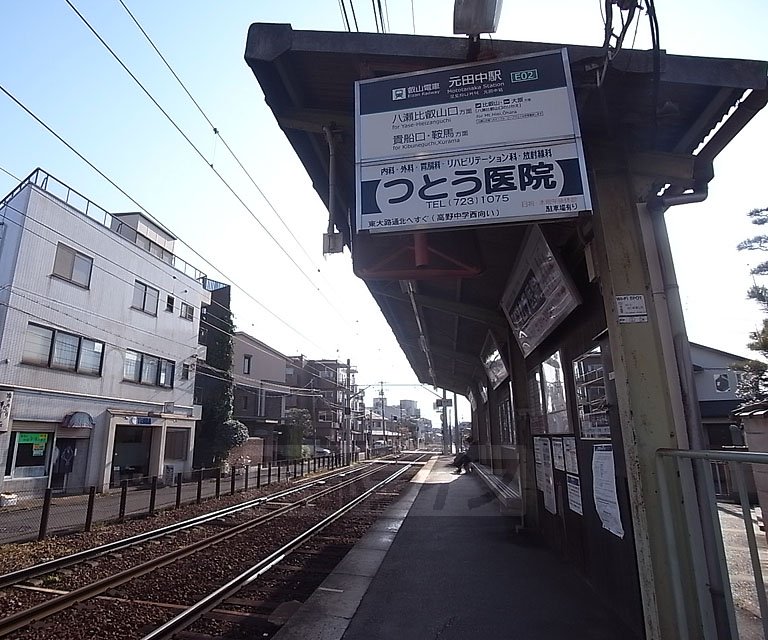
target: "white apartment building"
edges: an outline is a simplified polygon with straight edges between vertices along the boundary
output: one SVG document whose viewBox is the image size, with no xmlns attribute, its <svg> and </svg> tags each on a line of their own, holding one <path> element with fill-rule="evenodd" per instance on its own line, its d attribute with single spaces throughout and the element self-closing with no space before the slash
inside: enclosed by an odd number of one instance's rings
<svg viewBox="0 0 768 640">
<path fill-rule="evenodd" d="M 124 480 L 134 481 L 191 470 L 197 408 L 193 404 L 195 362 L 202 355 L 198 343 L 201 304 L 208 304 L 211 296 L 204 288 L 205 276 L 174 255 L 174 236 L 141 214 L 110 214 L 38 168 L 0 203 L 0 470 L 0 492 L 33 495 L 48 487 L 61 491 L 78 492 L 92 485 L 102 492 Z"/>
</svg>

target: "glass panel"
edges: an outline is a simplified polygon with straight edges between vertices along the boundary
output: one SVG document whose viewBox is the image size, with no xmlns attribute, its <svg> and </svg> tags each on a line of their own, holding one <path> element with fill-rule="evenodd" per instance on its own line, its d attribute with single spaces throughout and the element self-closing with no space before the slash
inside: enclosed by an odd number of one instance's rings
<svg viewBox="0 0 768 640">
<path fill-rule="evenodd" d="M 571 429 L 568 417 L 566 401 L 565 381 L 559 352 L 555 352 L 551 357 L 542 363 L 542 373 L 543 377 L 547 428 L 548 433 L 570 433 Z"/>
<path fill-rule="evenodd" d="M 155 357 L 145 355 L 143 358 L 143 363 L 141 373 L 141 384 L 156 385 L 158 378 L 159 359 Z"/>
<path fill-rule="evenodd" d="M 127 350 L 125 355 L 124 366 L 124 379 L 136 382 L 139 382 L 140 378 L 141 364 L 141 354 L 133 351 Z"/>
<path fill-rule="evenodd" d="M 174 310 L 175 303 L 175 299 L 173 296 L 169 295 L 167 296 L 166 307 L 166 311 L 173 312 Z"/>
<path fill-rule="evenodd" d="M 96 375 L 100 374 L 103 350 L 103 343 L 83 338 L 81 342 L 81 350 L 78 365 L 78 372 Z"/>
<path fill-rule="evenodd" d="M 74 371 L 76 368 L 78 349 L 80 338 L 76 336 L 64 333 L 56 333 L 54 340 L 54 344 L 53 353 L 51 361 L 51 367 L 60 368 Z"/>
<path fill-rule="evenodd" d="M 71 279 L 73 268 L 73 264 L 75 256 L 75 251 L 63 244 L 58 244 L 56 251 L 53 272 L 54 274 L 67 279 Z"/>
<path fill-rule="evenodd" d="M 541 388 L 541 377 L 538 369 L 530 374 L 528 381 L 530 410 L 530 429 L 532 434 L 541 434 L 546 433 L 546 425 L 544 417 L 544 405 Z"/>
<path fill-rule="evenodd" d="M 49 329 L 30 324 L 27 328 L 22 361 L 26 363 L 37 364 L 47 366 L 49 362 L 50 348 L 53 335 L 53 331 Z"/>
<path fill-rule="evenodd" d="M 573 363 L 577 405 L 581 432 L 581 437 L 585 439 L 610 439 L 610 426 L 608 418 L 605 381 L 601 350 L 599 346 L 579 358 Z"/>
<path fill-rule="evenodd" d="M 72 281 L 85 287 L 89 287 L 92 267 L 92 259 L 81 254 L 76 254 L 74 257 L 74 261 L 72 273 Z"/>
<path fill-rule="evenodd" d="M 144 311 L 153 315 L 157 314 L 159 294 L 159 291 L 150 287 L 146 287 L 146 296 L 144 306 Z"/>
<path fill-rule="evenodd" d="M 40 477 L 46 475 L 47 464 L 46 464 L 50 449 L 51 434 L 45 433 L 25 433 L 19 432 L 16 437 L 17 449 L 13 477 Z"/>
<path fill-rule="evenodd" d="M 136 281 L 134 287 L 134 291 L 133 295 L 132 306 L 138 309 L 143 309 L 144 305 L 144 301 L 146 286 L 138 281 Z"/>
<path fill-rule="evenodd" d="M 160 360 L 160 370 L 159 385 L 165 387 L 173 387 L 174 369 L 174 362 L 166 360 Z"/>
</svg>

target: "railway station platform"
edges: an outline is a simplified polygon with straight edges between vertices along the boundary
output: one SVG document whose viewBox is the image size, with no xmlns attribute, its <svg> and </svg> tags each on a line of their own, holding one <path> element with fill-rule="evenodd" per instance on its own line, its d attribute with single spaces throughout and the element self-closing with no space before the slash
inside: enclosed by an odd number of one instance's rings
<svg viewBox="0 0 768 640">
<path fill-rule="evenodd" d="M 635 639 L 633 633 L 602 604 L 594 591 L 574 570 L 528 534 L 515 532 L 518 519 L 503 514 L 495 497 L 475 473 L 456 475 L 449 456 L 436 456 L 419 472 L 404 495 L 393 504 L 273 638 L 277 640 L 472 640 L 571 640 L 575 638 L 595 640 Z"/>
</svg>

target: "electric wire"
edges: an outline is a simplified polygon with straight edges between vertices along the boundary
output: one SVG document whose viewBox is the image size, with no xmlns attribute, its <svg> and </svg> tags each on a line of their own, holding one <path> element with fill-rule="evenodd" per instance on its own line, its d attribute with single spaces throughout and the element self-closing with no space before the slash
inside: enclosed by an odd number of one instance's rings
<svg viewBox="0 0 768 640">
<path fill-rule="evenodd" d="M 344 1 L 345 0 L 338 0 L 339 5 L 342 17 L 342 20 L 347 32 L 351 32 L 351 28 L 350 26 L 349 19 Z"/>
<path fill-rule="evenodd" d="M 416 33 L 415 12 L 414 0 L 410 0 L 411 8 L 412 28 L 414 36 Z"/>
<path fill-rule="evenodd" d="M 78 240 L 34 218 L 28 217 L 29 220 L 67 240 L 107 262 L 134 275 L 130 269 L 105 255 L 95 251 L 84 245 Z M 87 216 L 83 213 L 74 211 L 52 196 L 42 189 L 38 193 L 66 213 L 73 216 L 80 215 Z M 147 252 L 133 243 L 126 241 L 129 248 L 139 259 L 146 259 Z M 109 276 L 113 277 L 126 283 L 133 287 L 135 283 L 120 277 L 116 274 L 105 269 L 100 265 L 96 264 L 95 266 Z M 0 201 L 0 207 L 5 207 L 17 213 L 26 217 L 25 213 L 12 205 L 8 202 Z M 100 224 L 96 228 L 103 236 L 111 238 L 113 231 Z M 51 244 L 56 244 L 52 240 L 34 231 L 30 228 L 25 229 L 32 234 Z M 233 338 L 235 333 L 229 333 L 202 320 L 202 311 L 200 320 L 210 327 L 223 332 Z M 231 313 L 229 308 L 212 299 L 209 306 L 215 305 Z M 188 301 L 175 292 L 170 292 L 181 301 L 186 302 Z M 21 183 L 22 181 L 8 171 L 1 168 L 6 173 Z M 16 224 L 21 227 L 20 223 L 8 217 L 7 221 Z"/>
<path fill-rule="evenodd" d="M 99 175 L 117 190 L 152 220 L 156 222 L 156 218 L 149 213 L 147 209 L 140 204 L 114 181 L 81 153 L 4 87 L 1 83 L 0 90 L 24 111 Z M 174 231 L 173 235 L 181 242 L 195 255 L 201 259 L 204 263 L 209 265 L 233 286 L 239 290 L 266 312 L 306 341 L 321 349 L 319 345 L 281 318 L 231 278 L 205 258 L 196 250 L 183 240 Z"/>
<path fill-rule="evenodd" d="M 359 27 L 355 9 L 354 4 L 354 0 L 349 0 L 351 12 L 352 14 L 356 32 L 359 32 Z"/>
<path fill-rule="evenodd" d="M 206 157 L 155 98 L 104 39 L 72 3 L 71 0 L 64 0 L 65 2 L 111 55 L 171 124 L 200 158 L 213 172 L 230 192 L 246 210 L 267 235 L 317 292 L 342 319 L 347 320 L 344 315 L 321 290 L 290 253 L 267 228 L 245 201 Z"/>
<path fill-rule="evenodd" d="M 90 251 L 90 247 L 85 246 L 77 240 L 46 224 L 35 218 L 26 216 L 28 220 L 35 223 L 60 237 L 65 239 L 92 253 L 96 256 L 133 275 L 133 272 L 129 269 L 104 255 L 97 252 Z M 200 325 L 205 325 L 204 329 L 212 329 L 232 339 L 240 339 L 236 331 L 227 331 L 205 320 L 201 310 L 199 322 Z M 96 317 L 113 323 L 120 326 L 151 335 L 157 335 L 153 333 L 139 328 L 132 324 L 128 324 L 96 313 L 91 310 L 88 317 Z M 97 264 L 92 264 L 92 266 L 102 271 L 108 276 L 116 279 L 126 284 L 132 288 L 136 281 L 127 280 Z M 41 192 L 40 194 L 67 213 L 71 215 L 77 215 L 65 207 L 62 203 L 52 197 L 46 192 Z M 24 226 L 24 231 L 36 236 L 42 240 L 52 245 L 56 245 L 58 243 L 35 231 L 30 226 Z M 271 349 L 267 344 L 263 347 L 252 342 L 248 341 L 248 346 L 267 355 L 274 355 L 266 349 Z M 44 297 L 37 293 L 9 283 L 2 288 L 9 288 L 12 290 L 19 290 L 32 295 Z M 146 256 L 140 254 L 146 253 L 131 242 L 126 243 L 139 258 L 143 258 Z M 0 202 L 0 208 L 7 208 L 21 215 L 26 215 L 23 211 L 19 210 L 8 202 L 4 203 Z M 57 299 L 56 304 L 62 305 L 81 312 L 83 310 L 73 305 Z M 191 347 L 187 342 L 182 342 L 169 338 L 167 335 L 163 338 L 184 347 Z M 304 371 L 314 378 L 322 380 L 328 380 L 320 375 L 308 370 L 305 367 Z M 22 228 L 21 223 L 9 217 L 5 217 L 5 221 Z M 316 365 L 333 372 L 334 368 L 328 366 L 323 363 L 315 361 Z M 114 232 L 100 226 L 96 228 L 103 234 Z M 215 304 L 229 312 L 230 309 L 211 299 L 211 305 Z M 55 328 L 65 331 L 73 331 L 71 327 L 59 326 Z M 119 338 L 124 336 L 120 334 L 104 330 L 108 335 L 112 335 Z M 152 349 L 150 345 L 136 341 L 137 345 Z M 180 300 L 186 302 L 188 299 L 183 298 L 175 292 L 171 292 Z M 12 177 L 18 180 L 13 174 L 0 167 L 0 169 Z M 101 330 L 104 326 L 84 323 Z M 81 316 L 73 316 L 64 312 L 63 314 L 76 320 Z M 37 303 L 53 311 L 57 310 L 53 307 Z M 36 316 L 38 319 L 50 322 L 48 319 Z M 287 360 L 291 359 L 291 356 L 284 356 L 280 355 Z M 161 354 L 168 358 L 174 357 L 168 354 Z M 206 362 L 207 367 L 213 368 L 211 365 Z M 192 357 L 197 354 L 193 354 L 187 357 Z M 195 332 L 195 340 L 197 337 L 197 332 Z M 96 334 L 91 334 L 95 338 Z M 157 355 L 154 353 L 148 355 Z M 25 298 L 25 296 L 18 294 Z"/>
<path fill-rule="evenodd" d="M 373 10 L 373 15 L 377 34 L 378 33 L 380 33 L 379 20 L 377 11 L 376 0 L 371 0 L 371 2 Z"/>
<path fill-rule="evenodd" d="M 220 129 L 214 125 L 211 119 L 205 112 L 184 83 L 138 20 L 127 6 L 123 0 L 118 0 L 121 5 L 152 48 L 160 58 L 168 70 L 192 102 L 213 131 L 215 137 L 219 139 L 262 198 L 303 253 L 313 267 L 320 273 L 320 268 L 309 254 L 290 228 L 283 217 L 278 211 L 240 159 L 230 146 L 221 133 Z"/>
</svg>

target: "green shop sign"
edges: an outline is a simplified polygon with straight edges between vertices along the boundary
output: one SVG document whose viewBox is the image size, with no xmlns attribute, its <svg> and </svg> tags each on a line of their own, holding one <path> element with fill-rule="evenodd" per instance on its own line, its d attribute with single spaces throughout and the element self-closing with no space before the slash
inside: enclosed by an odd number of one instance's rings
<svg viewBox="0 0 768 640">
<path fill-rule="evenodd" d="M 18 433 L 18 444 L 43 444 L 47 443 L 49 434 L 45 433 Z"/>
</svg>

